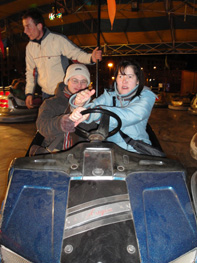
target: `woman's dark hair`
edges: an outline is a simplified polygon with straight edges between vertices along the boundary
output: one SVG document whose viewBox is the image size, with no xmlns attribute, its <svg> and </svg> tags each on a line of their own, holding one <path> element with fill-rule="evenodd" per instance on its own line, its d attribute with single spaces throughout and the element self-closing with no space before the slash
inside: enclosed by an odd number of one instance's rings
<svg viewBox="0 0 197 263">
<path fill-rule="evenodd" d="M 115 72 L 115 80 L 117 77 L 119 72 L 123 75 L 125 75 L 125 69 L 129 66 L 133 68 L 135 75 L 136 75 L 139 82 L 139 85 L 136 93 L 134 97 L 139 96 L 144 86 L 144 82 L 145 83 L 143 71 L 142 71 L 140 66 L 136 61 L 132 60 L 123 60 L 125 61 L 121 61 L 118 65 Z"/>
<path fill-rule="evenodd" d="M 41 13 L 35 8 L 32 8 L 28 10 L 22 17 L 22 19 L 27 19 L 28 17 L 32 18 L 32 19 L 36 25 L 40 23 L 44 26 L 43 27 L 45 26 L 45 22 L 43 17 Z"/>
</svg>

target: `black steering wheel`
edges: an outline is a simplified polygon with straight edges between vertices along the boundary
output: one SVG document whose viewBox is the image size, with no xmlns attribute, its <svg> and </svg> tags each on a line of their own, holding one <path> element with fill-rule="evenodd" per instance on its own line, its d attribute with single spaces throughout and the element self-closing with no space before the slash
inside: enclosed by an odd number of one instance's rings
<svg viewBox="0 0 197 263">
<path fill-rule="evenodd" d="M 99 113 L 102 115 L 100 121 L 99 125 L 98 125 L 97 129 L 90 131 L 89 132 L 82 128 L 77 126 L 76 128 L 76 132 L 78 135 L 91 141 L 102 141 L 111 136 L 117 133 L 120 129 L 122 124 L 121 120 L 118 115 L 110 111 L 104 109 L 98 108 L 91 108 L 93 109 L 88 109 L 81 112 L 82 115 L 94 113 Z M 111 131 L 109 133 L 109 120 L 111 116 L 117 120 L 117 127 L 116 127 Z"/>
</svg>

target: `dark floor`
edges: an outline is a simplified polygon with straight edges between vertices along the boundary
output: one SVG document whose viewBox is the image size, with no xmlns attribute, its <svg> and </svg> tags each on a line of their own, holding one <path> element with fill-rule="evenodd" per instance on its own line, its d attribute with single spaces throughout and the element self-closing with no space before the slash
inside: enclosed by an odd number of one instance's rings
<svg viewBox="0 0 197 263">
<path fill-rule="evenodd" d="M 175 159 L 181 162 L 187 172 L 187 182 L 190 187 L 190 183 L 191 177 L 196 170 L 197 172 L 197 160 L 191 157 L 190 150 L 190 142 L 193 136 L 197 131 L 197 115 L 192 115 L 185 111 L 171 110 L 167 108 L 154 108 L 149 121 L 153 129 L 159 140 L 163 150 L 167 155 L 167 157 L 171 159 Z"/>
<path fill-rule="evenodd" d="M 197 169 L 197 160 L 193 159 L 190 154 L 190 142 L 193 136 L 197 131 L 197 115 L 191 115 L 186 111 L 179 111 L 171 110 L 167 108 L 154 108 L 149 121 L 153 129 L 159 140 L 162 147 L 168 158 L 179 160 L 183 165 L 188 173 L 187 180 L 189 185 L 191 176 Z M 0 171 L 0 204 L 4 198 L 7 185 L 7 171 L 12 160 L 17 157 L 23 157 L 26 153 L 36 131 L 35 123 L 25 123 L 23 124 L 0 124 L 0 132 L 1 136 L 0 145 L 0 158 L 1 162 Z"/>
</svg>

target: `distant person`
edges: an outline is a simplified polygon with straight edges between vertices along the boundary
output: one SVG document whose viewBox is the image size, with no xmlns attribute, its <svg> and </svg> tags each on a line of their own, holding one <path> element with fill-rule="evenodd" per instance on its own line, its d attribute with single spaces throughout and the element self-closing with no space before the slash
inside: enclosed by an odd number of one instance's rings
<svg viewBox="0 0 197 263">
<path fill-rule="evenodd" d="M 66 36 L 55 33 L 50 32 L 48 28 L 45 27 L 44 19 L 39 11 L 35 9 L 30 9 L 23 15 L 22 20 L 23 25 L 24 29 L 24 33 L 28 36 L 30 40 L 26 48 L 26 82 L 27 82 L 25 91 L 26 95 L 26 104 L 28 108 L 33 108 L 32 99 L 34 92 L 35 81 L 33 73 L 36 69 L 37 81 L 39 85 L 42 89 L 42 94 L 43 100 L 49 97 L 54 95 L 55 88 L 59 82 L 63 81 L 66 69 L 68 67 L 69 63 L 68 59 L 72 60 L 76 60 L 81 63 L 90 64 L 102 59 L 102 52 L 97 48 L 93 50 L 92 54 L 88 54 L 82 50 L 69 40 Z"/>
<path fill-rule="evenodd" d="M 15 84 L 20 80 L 18 79 L 13 79 L 11 83 L 11 87 L 14 88 Z"/>
<path fill-rule="evenodd" d="M 115 73 L 114 91 L 104 91 L 104 93 L 90 103 L 88 103 L 91 97 L 95 92 L 95 90 L 84 90 L 72 96 L 69 102 L 74 109 L 72 116 L 75 121 L 81 122 L 85 118 L 79 113 L 86 108 L 102 108 L 113 112 L 119 116 L 122 122 L 122 126 L 121 131 L 134 140 L 139 140 L 151 145 L 151 142 L 148 134 L 146 130 L 148 120 L 155 102 L 155 95 L 149 88 L 144 86 L 144 77 L 140 65 L 134 61 L 123 61 L 118 66 Z M 106 139 L 115 143 L 121 147 L 129 151 L 138 152 L 138 151 L 125 141 L 120 132 Z M 99 121 L 100 114 L 89 114 L 88 119 L 84 122 L 89 123 L 92 121 Z M 110 118 L 109 130 L 115 129 L 117 122 L 114 118 Z"/>
<path fill-rule="evenodd" d="M 12 92 L 15 97 L 22 100 L 25 100 L 25 86 L 26 84 L 25 79 L 20 78 L 18 79 L 14 79 L 11 84 Z"/>
<path fill-rule="evenodd" d="M 85 65 L 81 64 L 73 64 L 68 67 L 65 75 L 64 82 L 59 83 L 55 91 L 55 96 L 48 99 L 43 102 L 39 109 L 38 117 L 36 123 L 37 129 L 42 136 L 44 136 L 44 141 L 41 147 L 35 145 L 31 151 L 30 155 L 40 154 L 45 152 L 51 152 L 63 150 L 67 149 L 73 145 L 81 139 L 74 133 L 76 124 L 72 118 L 72 113 L 70 116 L 70 109 L 69 100 L 70 96 L 81 90 L 85 89 L 89 86 L 90 82 L 90 74 L 88 69 Z M 88 124 L 81 124 L 83 128 L 88 130 L 95 127 L 97 125 L 92 126 Z M 42 147 L 45 148 L 44 152 Z"/>
<path fill-rule="evenodd" d="M 19 81 L 14 85 L 13 90 L 13 94 L 18 98 L 22 100 L 25 100 L 25 84 L 26 84 L 25 80 L 21 79 L 19 79 Z"/>
</svg>

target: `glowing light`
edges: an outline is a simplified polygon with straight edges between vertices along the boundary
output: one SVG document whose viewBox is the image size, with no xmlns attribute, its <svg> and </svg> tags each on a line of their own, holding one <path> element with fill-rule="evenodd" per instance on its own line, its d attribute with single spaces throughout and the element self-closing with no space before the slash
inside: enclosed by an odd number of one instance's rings
<svg viewBox="0 0 197 263">
<path fill-rule="evenodd" d="M 62 13 L 58 13 L 57 15 L 56 13 L 56 17 L 59 19 L 63 18 L 62 17 Z"/>
<path fill-rule="evenodd" d="M 108 67 L 111 68 L 113 67 L 113 63 L 109 62 L 111 63 L 108 63 Z"/>
<path fill-rule="evenodd" d="M 6 53 L 8 57 L 9 55 L 9 47 L 6 47 Z"/>
<path fill-rule="evenodd" d="M 54 20 L 55 18 L 55 14 L 53 13 L 49 13 L 49 18 L 50 20 Z"/>
<path fill-rule="evenodd" d="M 0 99 L 0 108 L 8 108 L 8 99 Z"/>
<path fill-rule="evenodd" d="M 49 20 L 54 20 L 55 18 L 62 19 L 62 13 L 58 12 L 57 14 L 54 12 L 50 13 L 49 14 Z"/>
</svg>

